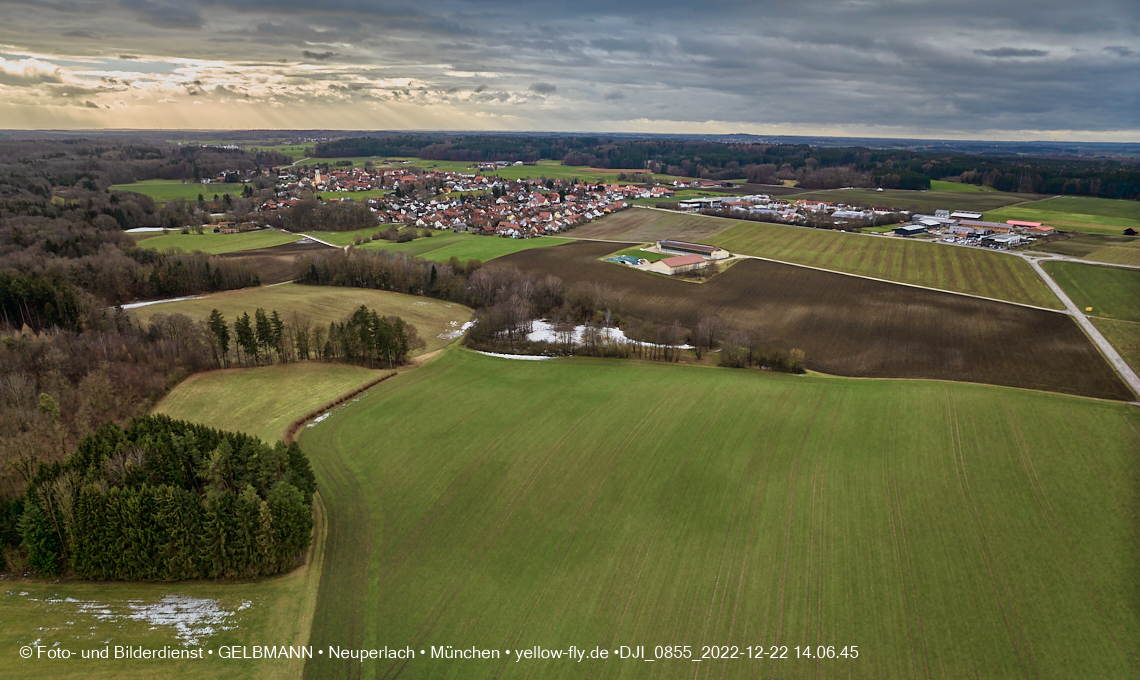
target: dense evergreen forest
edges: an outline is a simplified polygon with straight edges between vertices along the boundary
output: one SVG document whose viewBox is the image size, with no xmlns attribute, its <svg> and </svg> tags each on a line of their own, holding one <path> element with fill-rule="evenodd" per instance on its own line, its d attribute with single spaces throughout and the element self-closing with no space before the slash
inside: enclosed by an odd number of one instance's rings
<svg viewBox="0 0 1140 680">
<path fill-rule="evenodd" d="M 81 441 L 75 453 L 62 462 L 41 466 L 29 486 L 19 514 L 18 531 L 26 549 L 29 565 L 41 576 L 69 575 L 96 580 L 159 580 L 246 578 L 276 574 L 295 568 L 309 544 L 312 527 L 312 498 L 317 486 L 308 462 L 297 444 L 268 446 L 257 438 L 238 433 L 223 432 L 161 416 L 137 418 L 124 429 L 109 423 Z"/>
<path fill-rule="evenodd" d="M 479 161 L 520 161 L 555 160 L 567 165 L 603 168 L 651 170 L 656 173 L 720 180 L 736 180 L 772 185 L 791 178 L 807 189 L 825 189 L 849 186 L 907 189 L 929 189 L 931 180 L 949 180 L 992 187 L 1000 191 L 1132 199 L 1140 198 L 1140 166 L 1119 161 L 973 154 L 856 147 L 814 147 L 804 144 L 727 143 L 671 140 L 615 140 L 596 137 L 547 137 L 490 135 L 392 135 L 381 137 L 347 138 L 316 144 L 315 157 L 366 156 L 415 156 L 430 160 Z"/>
</svg>

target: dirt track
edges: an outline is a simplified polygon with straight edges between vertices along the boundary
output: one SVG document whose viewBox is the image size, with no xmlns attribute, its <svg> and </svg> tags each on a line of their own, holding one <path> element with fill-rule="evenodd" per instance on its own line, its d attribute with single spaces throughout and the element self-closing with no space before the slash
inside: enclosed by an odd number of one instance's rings
<svg viewBox="0 0 1140 680">
<path fill-rule="evenodd" d="M 579 242 L 552 247 L 528 250 L 497 259 L 488 266 L 511 266 L 537 275 L 555 274 L 571 285 L 579 281 L 603 281 L 622 294 L 624 315 L 668 324 L 676 319 L 690 327 L 705 313 L 715 313 L 737 325 L 763 328 L 772 339 L 805 351 L 810 369 L 845 376 L 945 379 L 1028 388 L 1122 400 L 1131 398 L 1128 390 L 1071 318 L 1063 314 L 757 260 L 742 261 L 704 285 L 669 279 L 597 260 L 615 249 L 614 243 Z"/>
</svg>

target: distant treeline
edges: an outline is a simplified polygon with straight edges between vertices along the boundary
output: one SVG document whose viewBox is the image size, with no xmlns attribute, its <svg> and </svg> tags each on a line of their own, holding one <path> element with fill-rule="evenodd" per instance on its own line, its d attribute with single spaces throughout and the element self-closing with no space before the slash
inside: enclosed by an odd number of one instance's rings
<svg viewBox="0 0 1140 680">
<path fill-rule="evenodd" d="M 71 330 L 97 326 L 104 307 L 139 299 L 152 299 L 219 291 L 259 285 L 259 277 L 255 270 L 244 261 L 201 254 L 166 254 L 138 247 L 130 237 L 118 230 L 114 221 L 104 214 L 88 221 L 83 214 L 72 212 L 60 218 L 16 217 L 0 220 L 0 329 L 18 329 L 26 325 L 36 331 L 54 327 Z"/>
<path fill-rule="evenodd" d="M 108 424 L 83 440 L 75 453 L 63 462 L 42 466 L 27 489 L 16 526 L 30 567 L 41 576 L 72 575 L 84 579 L 166 581 L 192 579 L 252 578 L 280 573 L 296 567 L 310 542 L 313 523 L 311 506 L 316 484 L 310 465 L 297 444 L 269 446 L 253 436 L 215 430 L 158 415 L 133 420 L 125 429 Z"/>
<path fill-rule="evenodd" d="M 639 170 L 717 180 L 740 180 L 752 183 L 778 184 L 783 180 L 795 180 L 806 189 L 826 189 L 850 186 L 907 189 L 929 189 L 931 180 L 949 180 L 992 187 L 1001 191 L 1092 196 L 1125 199 L 1140 198 L 1140 169 L 1135 165 L 1118 161 L 986 155 L 856 147 L 816 148 L 802 144 L 743 144 L 666 140 L 615 140 L 598 137 L 553 137 L 478 135 L 394 135 L 342 139 L 316 145 L 317 157 L 358 156 L 416 156 L 429 160 L 477 161 L 554 160 L 566 165 Z"/>
</svg>

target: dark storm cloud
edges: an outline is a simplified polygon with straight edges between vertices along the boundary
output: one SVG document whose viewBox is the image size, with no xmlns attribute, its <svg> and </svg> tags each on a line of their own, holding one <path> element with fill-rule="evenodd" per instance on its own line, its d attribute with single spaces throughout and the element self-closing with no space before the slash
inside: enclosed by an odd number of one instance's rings
<svg viewBox="0 0 1140 680">
<path fill-rule="evenodd" d="M 324 61 L 336 56 L 336 53 L 330 51 L 317 53 L 306 50 L 301 53 L 304 58 L 309 60 Z"/>
<path fill-rule="evenodd" d="M 974 53 L 984 56 L 996 58 L 1038 57 L 1045 57 L 1050 53 L 1046 50 L 1017 48 L 1007 47 L 1002 47 L 991 49 L 975 49 Z"/>
<path fill-rule="evenodd" d="M 153 2 L 149 0 L 120 0 L 120 4 L 131 11 L 141 22 L 157 28 L 173 29 L 199 28 L 202 24 L 202 18 L 196 9 L 183 2 Z"/>
<path fill-rule="evenodd" d="M 1103 47 L 1104 51 L 1112 53 L 1120 57 L 1128 57 L 1138 54 L 1135 50 L 1122 46 L 1114 45 Z"/>
<path fill-rule="evenodd" d="M 528 89 L 529 91 L 544 95 L 556 92 L 558 86 L 545 82 L 533 82 Z"/>
</svg>

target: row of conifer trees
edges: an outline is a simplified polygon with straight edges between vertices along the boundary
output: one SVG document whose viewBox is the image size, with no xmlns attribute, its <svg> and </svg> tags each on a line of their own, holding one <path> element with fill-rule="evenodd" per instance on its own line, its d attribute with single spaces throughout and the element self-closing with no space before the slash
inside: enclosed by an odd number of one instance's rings
<svg viewBox="0 0 1140 680">
<path fill-rule="evenodd" d="M 163 580 L 243 578 L 273 575 L 297 566 L 310 542 L 315 479 L 306 457 L 296 444 L 271 446 L 252 436 L 215 430 L 162 416 L 149 416 L 133 420 L 124 430 L 110 423 L 83 440 L 74 454 L 62 462 L 41 466 L 28 490 L 18 525 L 30 566 L 42 576 L 65 574 L 96 580 Z"/>
</svg>

